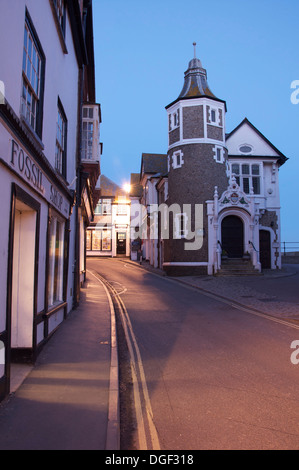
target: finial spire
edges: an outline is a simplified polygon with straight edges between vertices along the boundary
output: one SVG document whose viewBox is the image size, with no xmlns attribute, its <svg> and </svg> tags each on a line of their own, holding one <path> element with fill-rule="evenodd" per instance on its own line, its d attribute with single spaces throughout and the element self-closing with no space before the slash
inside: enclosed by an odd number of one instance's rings
<svg viewBox="0 0 299 470">
<path fill-rule="evenodd" d="M 195 42 L 193 42 L 194 50 L 194 58 L 196 58 L 196 47 L 197 43 Z"/>
</svg>

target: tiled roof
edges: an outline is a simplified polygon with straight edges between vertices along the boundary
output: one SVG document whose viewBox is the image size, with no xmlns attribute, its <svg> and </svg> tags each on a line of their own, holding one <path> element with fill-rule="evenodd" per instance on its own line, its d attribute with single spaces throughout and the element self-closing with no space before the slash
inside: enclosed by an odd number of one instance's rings
<svg viewBox="0 0 299 470">
<path fill-rule="evenodd" d="M 125 196 L 126 194 L 125 190 L 123 189 L 107 177 L 105 175 L 101 175 L 100 178 L 100 193 L 101 197 L 112 197 Z"/>
<path fill-rule="evenodd" d="M 132 173 L 131 176 L 130 187 L 131 185 L 130 196 L 133 197 L 141 197 L 143 188 L 142 189 L 142 185 L 140 183 L 140 174 L 138 173 Z"/>
</svg>

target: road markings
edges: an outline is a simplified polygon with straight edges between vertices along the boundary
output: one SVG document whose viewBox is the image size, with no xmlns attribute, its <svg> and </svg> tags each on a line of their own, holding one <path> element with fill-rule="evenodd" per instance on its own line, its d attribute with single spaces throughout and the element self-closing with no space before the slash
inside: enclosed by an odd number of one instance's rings
<svg viewBox="0 0 299 470">
<path fill-rule="evenodd" d="M 118 307 L 121 317 L 123 327 L 130 356 L 133 387 L 134 404 L 137 426 L 137 432 L 139 444 L 139 450 L 161 450 L 157 431 L 154 423 L 153 414 L 142 361 L 140 352 L 127 309 L 120 295 L 124 293 L 126 289 L 118 292 L 115 287 L 97 272 L 93 272 L 89 270 L 87 272 L 91 274 L 103 284 L 110 302 L 112 302 L 113 309 L 115 313 L 112 297 Z M 113 280 L 113 284 L 117 283 Z"/>
<path fill-rule="evenodd" d="M 125 318 L 133 343 L 137 358 L 137 364 L 141 380 L 141 384 L 145 403 L 147 417 L 151 439 L 152 445 L 152 450 L 160 450 L 159 440 L 156 428 L 154 422 L 153 417 L 153 413 L 150 400 L 142 361 L 140 352 L 128 313 L 124 303 L 120 297 L 119 302 L 121 303 Z"/>
</svg>

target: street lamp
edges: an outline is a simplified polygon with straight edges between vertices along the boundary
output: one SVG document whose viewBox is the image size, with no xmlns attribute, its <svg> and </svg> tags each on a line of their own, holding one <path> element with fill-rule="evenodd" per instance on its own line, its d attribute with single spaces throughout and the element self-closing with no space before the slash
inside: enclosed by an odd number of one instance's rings
<svg viewBox="0 0 299 470">
<path fill-rule="evenodd" d="M 129 183 L 125 183 L 123 186 L 124 191 L 128 194 L 130 193 L 131 189 L 131 185 Z"/>
</svg>

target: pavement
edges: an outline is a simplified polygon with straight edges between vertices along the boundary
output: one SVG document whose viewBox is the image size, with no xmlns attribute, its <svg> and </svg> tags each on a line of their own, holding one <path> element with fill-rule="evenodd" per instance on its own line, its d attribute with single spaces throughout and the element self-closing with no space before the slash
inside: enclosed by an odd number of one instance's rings
<svg viewBox="0 0 299 470">
<path fill-rule="evenodd" d="M 71 313 L 44 347 L 34 367 L 21 369 L 19 378 L 16 370 L 12 369 L 15 379 L 10 396 L 0 404 L 0 450 L 119 450 L 119 410 L 117 372 L 117 345 L 114 313 L 105 286 L 88 270 L 86 284 L 81 291 L 81 298 L 79 307 Z M 290 302 L 288 298 L 288 291 L 281 295 L 283 289 L 277 287 L 286 284 L 288 277 L 295 285 L 298 276 L 299 265 L 286 265 L 279 272 L 267 271 L 262 276 L 226 277 L 196 276 L 174 278 L 178 281 L 198 289 L 207 294 L 213 294 L 245 307 L 293 321 L 299 321 L 299 293 L 295 292 Z M 124 260 L 163 277 L 164 273 L 146 263 L 141 265 L 128 259 Z"/>
<path fill-rule="evenodd" d="M 98 450 L 119 449 L 117 423 L 112 421 L 118 411 L 117 399 L 112 398 L 114 389 L 111 378 L 112 364 L 111 346 L 114 341 L 112 328 L 113 320 L 109 301 L 104 286 L 89 272 L 85 286 L 81 291 L 81 298 L 79 307 L 71 313 L 44 347 L 34 367 L 29 370 L 26 378 L 0 406 L 0 450 Z"/>
</svg>

